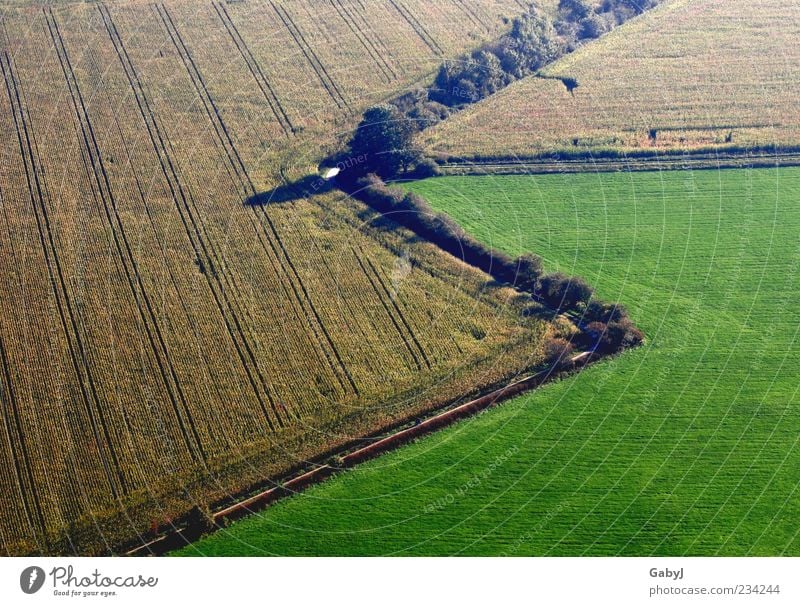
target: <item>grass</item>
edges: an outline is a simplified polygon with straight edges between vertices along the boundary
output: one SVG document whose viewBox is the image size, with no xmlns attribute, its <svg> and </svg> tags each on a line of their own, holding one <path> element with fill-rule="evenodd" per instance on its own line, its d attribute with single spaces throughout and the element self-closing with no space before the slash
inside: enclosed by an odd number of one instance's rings
<svg viewBox="0 0 800 606">
<path fill-rule="evenodd" d="M 798 294 L 800 169 L 780 169 L 515 177 L 450 177 L 422 181 L 411 186 L 486 242 L 514 254 L 531 250 L 543 255 L 549 267 L 585 276 L 605 298 L 624 302 L 649 339 L 643 348 L 588 368 L 578 376 L 548 386 L 336 478 L 213 535 L 182 551 L 184 555 L 534 554 L 539 555 L 800 555 L 800 446 L 796 367 L 800 361 Z"/>
<path fill-rule="evenodd" d="M 797 93 L 799 24 L 794 17 L 796 10 L 794 0 L 763 0 L 753 4 L 729 0 L 669 0 L 663 4 L 547 67 L 542 74 L 550 78 L 574 77 L 580 85 L 570 94 L 559 80 L 530 77 L 516 83 L 427 132 L 424 139 L 430 150 L 458 157 L 524 157 L 556 151 L 591 153 L 709 149 L 723 151 L 767 145 L 795 146 L 800 136 L 800 106 Z M 650 138 L 651 128 L 655 131 L 655 141 Z"/>
</svg>

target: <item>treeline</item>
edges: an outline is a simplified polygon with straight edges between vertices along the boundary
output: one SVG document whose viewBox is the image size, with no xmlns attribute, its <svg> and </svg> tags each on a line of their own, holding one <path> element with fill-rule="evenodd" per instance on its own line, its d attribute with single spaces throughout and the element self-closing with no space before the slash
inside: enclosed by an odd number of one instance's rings
<svg viewBox="0 0 800 606">
<path fill-rule="evenodd" d="M 426 200 L 419 195 L 388 186 L 374 173 L 346 186 L 348 193 L 397 223 L 406 227 L 450 254 L 531 296 L 536 303 L 545 305 L 557 314 L 566 313 L 574 317 L 583 331 L 572 342 L 605 353 L 611 353 L 640 344 L 644 335 L 631 322 L 624 306 L 603 302 L 595 297 L 593 289 L 582 278 L 559 273 L 544 273 L 542 259 L 534 254 L 526 254 L 516 258 L 488 247 L 470 235 L 450 217 L 434 210 Z"/>
<path fill-rule="evenodd" d="M 663 0 L 605 0 L 598 2 L 591 0 L 561 0 L 555 18 L 550 18 L 533 4 L 523 15 L 514 19 L 509 32 L 497 40 L 487 44 L 471 53 L 446 62 L 441 66 L 431 87 L 401 96 L 392 102 L 415 126 L 416 130 L 422 130 L 445 118 L 455 110 L 485 98 L 521 78 L 537 73 L 541 68 L 573 50 L 586 41 L 597 38 L 633 17 L 659 4 Z M 566 88 L 571 91 L 580 84 L 573 79 L 562 78 Z"/>
<path fill-rule="evenodd" d="M 391 102 L 367 109 L 347 149 L 329 160 L 330 165 L 347 167 L 337 176 L 337 183 L 348 193 L 451 254 L 502 282 L 512 285 L 557 313 L 568 313 L 576 319 L 582 331 L 570 342 L 559 338 L 547 343 L 547 357 L 553 361 L 566 359 L 575 344 L 604 353 L 612 353 L 642 343 L 643 335 L 631 322 L 624 307 L 597 300 L 591 287 L 581 278 L 558 273 L 545 274 L 541 258 L 530 253 L 516 258 L 489 248 L 471 236 L 449 217 L 435 211 L 421 196 L 386 186 L 384 179 L 423 178 L 435 175 L 438 167 L 414 145 L 414 133 L 436 123 L 460 108 L 494 93 L 515 80 L 536 73 L 540 68 L 573 49 L 585 40 L 597 37 L 630 18 L 657 4 L 662 0 L 561 0 L 556 20 L 549 19 L 534 6 L 513 21 L 511 29 L 506 35 L 468 55 L 442 65 L 431 87 L 402 95 Z M 579 85 L 573 80 L 564 77 L 562 81 L 570 91 Z"/>
<path fill-rule="evenodd" d="M 366 174 L 375 173 L 384 179 L 407 178 L 423 178 L 437 174 L 437 165 L 433 160 L 424 158 L 414 143 L 414 134 L 439 122 L 466 105 L 476 102 L 496 92 L 516 80 L 538 72 L 540 68 L 571 51 L 585 40 L 596 38 L 621 23 L 655 5 L 662 0 L 604 0 L 599 3 L 589 0 L 561 0 L 555 20 L 550 18 L 532 5 L 527 12 L 513 20 L 510 31 L 498 39 L 467 55 L 443 63 L 430 87 L 406 93 L 389 102 L 367 110 L 346 151 L 330 160 L 330 164 L 348 166 L 346 178 L 352 183 Z M 571 92 L 580 84 L 573 79 L 565 77 L 560 79 Z"/>
</svg>

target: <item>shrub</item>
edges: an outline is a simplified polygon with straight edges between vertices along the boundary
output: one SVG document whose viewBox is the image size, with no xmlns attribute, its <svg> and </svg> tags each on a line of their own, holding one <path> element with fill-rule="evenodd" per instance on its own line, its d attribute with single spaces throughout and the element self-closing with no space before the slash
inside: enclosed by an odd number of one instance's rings
<svg viewBox="0 0 800 606">
<path fill-rule="evenodd" d="M 539 285 L 539 294 L 550 307 L 559 310 L 575 310 L 579 303 L 586 303 L 591 297 L 594 290 L 581 278 L 568 276 L 562 273 L 555 273 L 541 278 Z"/>
<path fill-rule="evenodd" d="M 433 177 L 439 175 L 439 168 L 437 163 L 433 160 L 429 158 L 424 158 L 418 162 L 409 176 L 415 179 L 423 179 Z"/>
<path fill-rule="evenodd" d="M 644 340 L 644 335 L 626 316 L 618 321 L 612 321 L 607 324 L 602 322 L 592 322 L 586 326 L 585 332 L 591 340 L 594 347 L 599 351 L 605 353 L 615 353 L 625 349 L 637 346 Z"/>
<path fill-rule="evenodd" d="M 613 20 L 603 15 L 592 14 L 579 21 L 577 34 L 580 39 L 592 39 L 597 38 L 611 30 L 613 27 Z"/>
<path fill-rule="evenodd" d="M 618 351 L 636 346 L 642 343 L 644 339 L 644 335 L 641 330 L 636 327 L 629 318 L 625 317 L 620 320 L 615 322 L 610 322 L 608 325 L 609 333 L 613 349 L 613 351 Z"/>
<path fill-rule="evenodd" d="M 516 286 L 521 290 L 533 293 L 536 292 L 537 285 L 543 271 L 542 259 L 536 255 L 530 254 L 525 254 L 517 258 L 516 262 L 517 268 L 517 278 L 515 282 Z"/>
<path fill-rule="evenodd" d="M 584 322 L 599 322 L 606 323 L 614 321 L 618 321 L 627 316 L 627 309 L 621 304 L 609 303 L 594 299 L 587 306 L 583 316 Z"/>
<path fill-rule="evenodd" d="M 558 368 L 562 368 L 571 365 L 571 357 L 574 351 L 574 346 L 568 340 L 558 337 L 549 337 L 545 343 L 544 347 L 545 359 L 547 363 Z"/>
<path fill-rule="evenodd" d="M 434 82 L 434 87 L 429 94 L 431 99 L 449 107 L 453 107 L 476 102 L 496 92 L 508 84 L 510 80 L 500 60 L 495 53 L 488 49 L 476 50 L 468 57 L 456 60 L 446 61 L 440 68 Z"/>
<path fill-rule="evenodd" d="M 501 68 L 515 79 L 521 78 L 533 73 L 546 64 L 561 56 L 565 49 L 555 30 L 551 21 L 534 9 L 520 17 L 515 19 L 510 34 L 503 38 L 495 51 L 500 60 Z"/>
<path fill-rule="evenodd" d="M 504 253 L 490 249 L 465 232 L 452 218 L 437 212 L 421 197 L 413 193 L 406 193 L 397 188 L 390 188 L 374 173 L 361 178 L 350 191 L 351 195 L 363 201 L 377 211 L 388 216 L 395 221 L 434 243 L 447 252 L 469 264 L 479 268 L 499 280 L 513 282 L 517 272 L 517 264 L 511 257 Z"/>
</svg>

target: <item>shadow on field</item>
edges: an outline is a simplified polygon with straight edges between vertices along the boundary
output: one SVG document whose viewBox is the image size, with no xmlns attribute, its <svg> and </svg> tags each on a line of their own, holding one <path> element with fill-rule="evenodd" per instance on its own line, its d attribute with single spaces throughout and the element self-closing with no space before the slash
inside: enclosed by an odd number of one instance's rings
<svg viewBox="0 0 800 606">
<path fill-rule="evenodd" d="M 316 174 L 312 174 L 295 181 L 287 182 L 273 189 L 258 193 L 246 199 L 245 204 L 249 206 L 261 206 L 275 204 L 287 203 L 306 198 L 319 194 L 327 192 L 334 188 L 334 184 L 332 180 L 326 180 Z"/>
</svg>

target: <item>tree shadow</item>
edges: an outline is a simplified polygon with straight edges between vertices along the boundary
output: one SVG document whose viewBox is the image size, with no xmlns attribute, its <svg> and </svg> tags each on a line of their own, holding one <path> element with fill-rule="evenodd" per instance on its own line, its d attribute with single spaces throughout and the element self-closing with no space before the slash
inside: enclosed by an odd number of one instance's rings
<svg viewBox="0 0 800 606">
<path fill-rule="evenodd" d="M 333 180 L 327 180 L 316 174 L 310 174 L 298 180 L 282 184 L 270 190 L 258 193 L 245 199 L 245 204 L 249 206 L 263 206 L 273 204 L 281 204 L 309 198 L 314 195 L 329 192 L 336 186 Z"/>
</svg>

